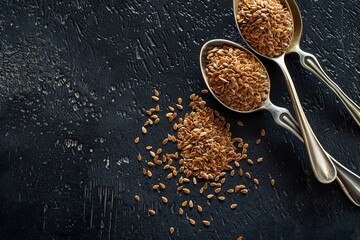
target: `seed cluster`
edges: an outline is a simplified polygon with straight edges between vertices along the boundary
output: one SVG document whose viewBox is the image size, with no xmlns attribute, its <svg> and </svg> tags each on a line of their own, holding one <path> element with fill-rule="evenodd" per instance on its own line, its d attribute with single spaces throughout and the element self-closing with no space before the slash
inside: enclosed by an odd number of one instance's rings
<svg viewBox="0 0 360 240">
<path fill-rule="evenodd" d="M 291 13 L 279 0 L 240 0 L 238 9 L 237 20 L 241 33 L 249 44 L 258 52 L 263 55 L 270 57 L 275 57 L 279 56 L 285 52 L 289 46 L 292 38 L 293 24 Z"/>
<path fill-rule="evenodd" d="M 185 114 L 184 118 L 177 118 L 177 111 L 183 110 L 182 99 L 178 99 L 174 106 L 166 107 L 170 112 L 165 114 L 177 135 L 168 134 L 162 142 L 163 147 L 171 143 L 176 144 L 177 150 L 173 153 L 167 153 L 161 148 L 156 148 L 149 145 L 145 146 L 143 151 L 147 151 L 149 155 L 137 153 L 134 160 L 142 165 L 142 173 L 151 180 L 154 173 L 154 179 L 158 179 L 159 173 L 153 169 L 160 166 L 166 173 L 162 176 L 167 181 L 174 184 L 179 195 L 177 203 L 178 214 L 185 217 L 191 226 L 195 226 L 200 223 L 207 228 L 211 225 L 210 220 L 205 218 L 206 214 L 206 204 L 203 208 L 199 203 L 195 195 L 205 198 L 209 204 L 213 201 L 224 202 L 227 195 L 239 194 L 246 196 L 250 191 L 243 178 L 242 184 L 229 187 L 226 183 L 226 176 L 235 177 L 236 171 L 241 178 L 244 172 L 240 165 L 241 161 L 250 166 L 255 163 L 248 164 L 247 153 L 248 144 L 240 138 L 231 138 L 230 125 L 220 113 L 206 106 L 206 102 L 199 96 L 192 93 L 190 106 L 191 112 Z M 159 193 L 158 200 L 163 205 L 174 206 L 170 197 L 172 195 L 164 183 L 157 181 L 152 184 L 152 191 Z M 155 112 L 161 114 L 159 105 L 155 107 L 145 111 L 149 118 L 144 127 L 150 127 L 149 119 L 160 119 L 157 115 L 153 118 Z M 148 216 L 154 217 L 159 213 L 154 209 L 148 209 Z M 239 208 L 237 203 L 233 202 L 227 206 L 234 211 Z M 255 179 L 250 181 L 256 190 L 259 184 L 259 180 Z M 176 232 L 175 226 L 168 225 L 170 235 Z M 156 102 L 160 101 L 160 93 L 155 91 L 156 99 L 152 98 Z M 134 195 L 135 202 L 140 202 L 140 195 Z M 136 138 L 135 144 L 141 147 L 140 139 Z M 246 177 L 251 179 L 250 172 L 245 172 Z M 199 215 L 203 219 L 198 219 L 195 214 Z M 208 91 L 202 91 L 204 95 Z M 259 158 L 256 162 L 260 163 Z"/>
<path fill-rule="evenodd" d="M 225 45 L 222 47 L 215 47 L 207 52 L 207 62 L 206 70 L 207 80 L 212 90 L 220 100 L 226 105 L 234 109 L 241 111 L 248 111 L 253 110 L 262 106 L 268 97 L 270 89 L 270 83 L 269 78 L 265 69 L 259 61 L 257 61 L 253 55 L 240 49 Z"/>
</svg>

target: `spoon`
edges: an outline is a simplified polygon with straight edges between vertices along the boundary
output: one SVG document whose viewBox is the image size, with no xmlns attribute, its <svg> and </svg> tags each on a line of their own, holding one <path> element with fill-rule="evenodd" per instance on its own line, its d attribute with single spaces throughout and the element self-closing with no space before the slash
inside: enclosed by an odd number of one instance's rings
<svg viewBox="0 0 360 240">
<path fill-rule="evenodd" d="M 298 54 L 300 58 L 300 62 L 303 67 L 311 72 L 321 80 L 324 82 L 327 87 L 331 89 L 343 104 L 352 116 L 356 123 L 360 126 L 360 107 L 346 95 L 336 83 L 332 81 L 322 68 L 319 63 L 315 56 L 309 53 L 303 51 L 300 47 L 300 43 L 302 32 L 302 20 L 300 11 L 295 1 L 296 0 L 287 0 L 289 8 L 292 13 L 294 26 L 294 34 L 289 47 L 286 54 L 294 53 Z"/>
<path fill-rule="evenodd" d="M 270 100 L 270 94 L 268 94 L 266 101 L 260 107 L 253 110 L 247 111 L 240 111 L 232 108 L 227 105 L 220 100 L 213 91 L 210 86 L 207 80 L 207 76 L 205 71 L 207 63 L 207 52 L 215 47 L 220 47 L 224 45 L 232 46 L 240 49 L 254 56 L 257 61 L 262 64 L 258 58 L 248 50 L 240 45 L 228 40 L 220 39 L 214 39 L 216 40 L 211 40 L 204 44 L 201 50 L 200 55 L 200 65 L 203 78 L 208 88 L 211 93 L 222 105 L 231 110 L 240 113 L 251 113 L 263 110 L 267 110 L 271 113 L 273 118 L 278 125 L 290 131 L 291 132 L 302 141 L 304 141 L 302 135 L 301 131 L 298 124 L 291 114 L 287 109 L 279 107 L 273 104 Z M 355 174 L 345 167 L 339 163 L 325 151 L 326 156 L 332 160 L 336 167 L 338 173 L 337 180 L 345 193 L 348 197 L 356 206 L 360 206 L 360 177 Z M 270 79 L 268 75 L 267 73 L 268 79 Z"/>
<path fill-rule="evenodd" d="M 248 46 L 255 52 L 264 57 L 274 61 L 280 67 L 284 74 L 286 82 L 294 108 L 297 117 L 304 141 L 306 146 L 312 168 L 315 176 L 320 182 L 325 183 L 330 183 L 335 180 L 337 172 L 335 167 L 331 160 L 328 157 L 315 135 L 310 125 L 309 124 L 300 102 L 295 86 L 286 66 L 284 59 L 285 55 L 285 52 L 278 57 L 270 57 L 263 55 L 259 53 L 247 42 L 245 38 L 242 34 L 239 27 L 236 17 L 238 12 L 239 0 L 234 0 L 233 3 L 235 21 L 239 32 L 242 37 Z M 281 1 L 282 4 L 289 9 L 286 1 L 282 0 Z"/>
</svg>

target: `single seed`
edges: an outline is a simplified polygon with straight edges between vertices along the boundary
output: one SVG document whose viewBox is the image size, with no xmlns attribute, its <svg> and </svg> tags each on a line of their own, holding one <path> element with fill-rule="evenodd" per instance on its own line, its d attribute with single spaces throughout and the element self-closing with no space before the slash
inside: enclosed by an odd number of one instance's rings
<svg viewBox="0 0 360 240">
<path fill-rule="evenodd" d="M 224 201 L 225 199 L 225 197 L 223 196 L 219 196 L 217 199 L 221 201 Z"/>
<path fill-rule="evenodd" d="M 261 139 L 258 139 L 256 142 L 257 146 L 258 145 L 261 143 Z"/>
<path fill-rule="evenodd" d="M 139 143 L 140 138 L 138 137 L 136 137 L 134 141 L 135 144 Z"/>
<path fill-rule="evenodd" d="M 246 172 L 245 175 L 248 179 L 251 179 L 251 174 L 248 172 Z"/>
<path fill-rule="evenodd" d="M 163 140 L 162 144 L 165 145 L 168 143 L 168 138 L 167 138 Z"/>
<path fill-rule="evenodd" d="M 152 176 L 152 172 L 149 170 L 147 170 L 147 174 L 149 178 L 150 177 Z"/>
<path fill-rule="evenodd" d="M 168 106 L 169 110 L 173 112 L 175 110 L 172 106 Z"/>
<path fill-rule="evenodd" d="M 190 190 L 186 188 L 183 188 L 183 192 L 187 195 L 190 194 Z"/>
<path fill-rule="evenodd" d="M 204 190 L 203 186 L 201 189 L 200 187 L 199 193 L 202 194 L 203 194 Z"/>
<path fill-rule="evenodd" d="M 190 218 L 189 220 L 190 224 L 194 226 L 195 225 L 195 221 L 194 220 Z"/>
<path fill-rule="evenodd" d="M 156 212 L 153 210 L 151 209 L 147 212 L 149 212 L 149 214 L 153 216 L 153 214 L 154 216 Z"/>
<path fill-rule="evenodd" d="M 147 133 L 147 131 L 145 127 L 142 127 L 142 133 L 145 134 Z"/>
<path fill-rule="evenodd" d="M 208 93 L 208 90 L 207 89 L 203 89 L 202 91 L 201 89 L 201 93 L 206 94 Z"/>
<path fill-rule="evenodd" d="M 207 197 L 207 199 L 209 199 L 213 198 L 214 195 L 212 194 L 208 194 Z"/>
<path fill-rule="evenodd" d="M 158 115 L 152 115 L 151 118 L 156 119 L 158 118 Z"/>
<path fill-rule="evenodd" d="M 173 173 L 171 173 L 167 175 L 167 179 L 171 179 L 173 177 Z"/>
<path fill-rule="evenodd" d="M 179 104 L 176 104 L 176 107 L 180 110 L 184 109 L 183 108 L 183 106 Z"/>
<path fill-rule="evenodd" d="M 189 202 L 189 208 L 192 209 L 193 207 L 193 201 L 191 199 Z"/>
<path fill-rule="evenodd" d="M 257 159 L 257 163 L 259 163 L 263 162 L 263 157 L 261 157 Z"/>
<path fill-rule="evenodd" d="M 153 190 L 157 190 L 159 187 L 159 185 L 153 185 L 152 189 L 153 187 Z"/>
<path fill-rule="evenodd" d="M 235 161 L 234 160 L 234 164 L 237 168 L 238 167 L 240 166 L 239 162 Z"/>
<path fill-rule="evenodd" d="M 157 96 L 159 96 L 159 94 L 158 90 L 155 89 L 154 91 L 154 95 Z"/>
<path fill-rule="evenodd" d="M 141 154 L 140 156 L 140 152 L 137 157 L 137 160 L 140 162 L 142 159 Z"/>
<path fill-rule="evenodd" d="M 217 188 L 213 191 L 216 193 L 219 193 L 221 190 L 221 188 Z"/>
<path fill-rule="evenodd" d="M 210 221 L 204 220 L 203 223 L 205 226 L 209 226 L 210 225 Z"/>
<path fill-rule="evenodd" d="M 240 167 L 239 174 L 239 176 L 242 177 L 243 175 L 243 171 Z"/>
<path fill-rule="evenodd" d="M 182 202 L 181 206 L 184 207 L 186 207 L 188 203 L 188 201 L 186 200 L 183 202 Z"/>
<path fill-rule="evenodd" d="M 143 175 L 146 175 L 147 173 L 147 172 L 145 168 L 143 168 Z"/>
<path fill-rule="evenodd" d="M 261 131 L 261 135 L 263 138 L 266 134 L 265 130 L 263 128 Z"/>
<path fill-rule="evenodd" d="M 150 167 L 153 167 L 155 164 L 153 162 L 149 162 L 146 164 Z"/>
<path fill-rule="evenodd" d="M 177 190 L 178 191 L 182 191 L 183 187 L 182 185 L 178 187 Z"/>
<path fill-rule="evenodd" d="M 166 204 L 168 201 L 169 200 L 165 197 L 161 197 L 162 201 L 162 202 Z"/>
<path fill-rule="evenodd" d="M 173 234 L 174 232 L 174 227 L 170 227 L 169 230 L 170 234 Z"/>
<path fill-rule="evenodd" d="M 164 190 L 166 188 L 165 184 L 161 183 L 159 183 L 160 188 Z"/>
<path fill-rule="evenodd" d="M 242 122 L 242 121 L 239 120 L 237 123 L 239 126 L 244 126 Z"/>
<path fill-rule="evenodd" d="M 253 165 L 253 161 L 250 159 L 248 159 L 247 162 L 249 165 Z"/>
<path fill-rule="evenodd" d="M 197 185 L 197 181 L 195 177 L 193 177 L 193 184 L 196 185 Z"/>
<path fill-rule="evenodd" d="M 146 114 L 150 116 L 151 114 L 152 116 L 152 112 L 147 110 L 146 113 Z"/>
<path fill-rule="evenodd" d="M 140 197 L 137 195 L 134 196 L 135 201 L 139 202 L 140 201 Z"/>
<path fill-rule="evenodd" d="M 159 102 L 159 98 L 156 96 L 152 96 L 152 99 L 157 102 L 158 100 Z"/>
<path fill-rule="evenodd" d="M 235 175 L 235 171 L 233 169 L 230 174 L 232 177 Z"/>
<path fill-rule="evenodd" d="M 234 193 L 234 189 L 229 189 L 226 191 L 230 194 Z"/>
<path fill-rule="evenodd" d="M 148 151 L 152 149 L 152 146 L 146 146 L 146 150 L 148 150 Z"/>
<path fill-rule="evenodd" d="M 271 179 L 271 186 L 273 186 L 273 188 L 275 184 L 275 180 L 273 179 Z"/>
<path fill-rule="evenodd" d="M 178 98 L 178 104 L 182 104 L 182 98 Z"/>
<path fill-rule="evenodd" d="M 154 123 L 157 124 L 159 123 L 160 119 L 161 118 L 156 118 L 158 119 L 155 119 Z"/>
<path fill-rule="evenodd" d="M 156 156 L 155 152 L 151 151 L 149 152 L 152 157 L 155 157 Z"/>
<path fill-rule="evenodd" d="M 180 216 L 181 215 L 183 214 L 183 209 L 181 208 L 180 207 L 178 212 Z"/>
<path fill-rule="evenodd" d="M 241 189 L 241 193 L 246 194 L 248 193 L 248 190 L 246 189 Z"/>
<path fill-rule="evenodd" d="M 159 148 L 156 153 L 158 155 L 160 155 L 162 153 L 162 149 L 160 148 Z"/>
<path fill-rule="evenodd" d="M 202 208 L 200 205 L 197 205 L 197 208 L 198 212 L 202 212 L 203 209 Z"/>
<path fill-rule="evenodd" d="M 155 109 L 158 113 L 160 110 L 160 106 L 158 104 L 155 108 Z"/>
<path fill-rule="evenodd" d="M 253 179 L 254 184 L 259 185 L 259 180 L 255 178 L 254 181 Z"/>
<path fill-rule="evenodd" d="M 237 208 L 237 204 L 231 204 L 230 208 L 233 209 Z"/>
</svg>

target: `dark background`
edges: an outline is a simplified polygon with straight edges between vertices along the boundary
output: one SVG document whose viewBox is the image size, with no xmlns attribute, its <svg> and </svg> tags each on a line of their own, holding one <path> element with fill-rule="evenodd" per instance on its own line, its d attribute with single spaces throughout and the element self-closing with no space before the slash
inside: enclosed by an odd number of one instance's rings
<svg viewBox="0 0 360 240">
<path fill-rule="evenodd" d="M 235 239 L 241 235 L 248 239 L 360 239 L 360 210 L 349 201 L 337 184 L 321 185 L 313 176 L 304 145 L 288 132 L 277 126 L 267 111 L 241 116 L 225 109 L 210 96 L 205 97 L 209 105 L 220 111 L 231 123 L 234 136 L 240 136 L 250 143 L 249 154 L 254 159 L 264 155 L 264 164 L 244 168 L 260 178 L 260 186 L 257 190 L 250 184 L 250 196 L 228 196 L 224 204 L 213 200 L 209 206 L 199 194 L 192 195 L 193 199 L 205 207 L 201 216 L 193 210 L 190 214 L 199 224 L 192 228 L 185 217 L 174 214 L 185 197 L 175 193 L 175 182 L 164 180 L 166 173 L 158 168 L 150 180 L 141 175 L 143 165 L 136 162 L 138 151 L 145 155 L 144 145 L 152 144 L 160 148 L 160 142 L 170 130 L 170 125 L 165 122 L 165 109 L 159 114 L 162 120 L 158 127 L 151 128 L 138 146 L 133 143 L 134 137 L 141 135 L 140 127 L 146 119 L 144 110 L 156 105 L 150 100 L 155 87 L 161 92 L 160 104 L 164 109 L 180 96 L 189 104 L 188 96 L 205 88 L 198 65 L 198 57 L 201 45 L 212 38 L 224 38 L 242 43 L 233 19 L 231 0 L 175 1 L 124 0 L 116 1 L 81 0 L 71 1 L 28 1 L 2 0 L 0 6 L 0 239 L 169 239 L 168 228 L 175 226 L 174 239 Z M 314 53 L 332 78 L 351 98 L 360 103 L 359 63 L 360 31 L 359 26 L 360 2 L 356 0 L 300 0 L 304 22 L 303 49 Z M 308 119 L 324 147 L 340 162 L 360 175 L 359 129 L 332 93 L 314 77 L 301 68 L 297 56 L 288 56 L 287 61 Z M 264 60 L 272 78 L 272 99 L 274 103 L 293 110 L 280 70 L 274 63 Z M 166 207 L 159 202 L 160 195 L 151 189 L 151 185 L 161 181 L 166 182 L 168 189 L 163 193 L 170 199 Z M 266 128 L 267 136 L 258 147 L 254 144 L 262 128 Z M 204 217 L 213 221 L 208 230 L 199 223 Z M 155 208 L 158 213 L 153 218 L 147 215 L 148 208 Z M 241 182 L 240 178 L 227 177 L 229 185 Z M 230 210 L 229 205 L 235 201 L 239 205 L 236 211 Z M 133 199 L 134 194 L 140 194 L 141 202 L 136 204 Z M 242 119 L 246 127 L 240 128 L 234 123 Z M 276 187 L 272 188 L 269 183 L 271 176 L 276 180 Z"/>
</svg>

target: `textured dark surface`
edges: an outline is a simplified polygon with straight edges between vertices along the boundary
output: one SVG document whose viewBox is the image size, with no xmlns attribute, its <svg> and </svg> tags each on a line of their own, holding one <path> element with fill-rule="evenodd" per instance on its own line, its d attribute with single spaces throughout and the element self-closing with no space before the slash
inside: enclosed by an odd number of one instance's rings
<svg viewBox="0 0 360 240">
<path fill-rule="evenodd" d="M 205 87 L 198 65 L 198 56 L 202 43 L 213 38 L 222 38 L 242 42 L 234 24 L 231 1 L 146 1 L 82 1 L 22 1 L 2 0 L 0 5 L 0 239 L 169 239 L 168 228 L 173 225 L 176 229 L 173 239 L 235 239 L 241 234 L 247 239 L 360 239 L 360 209 L 351 204 L 337 184 L 323 185 L 316 181 L 312 174 L 304 146 L 293 136 L 275 124 L 268 113 L 262 112 L 249 115 L 239 115 L 222 108 L 211 96 L 206 97 L 208 104 L 218 110 L 233 124 L 232 131 L 235 136 L 240 136 L 250 143 L 250 157 L 264 156 L 264 162 L 261 166 L 243 167 L 258 177 L 262 184 L 257 190 L 251 185 L 249 196 L 229 196 L 223 205 L 213 200 L 210 206 L 197 193 L 191 197 L 205 207 L 202 216 L 193 211 L 189 215 L 199 222 L 204 218 L 213 220 L 211 227 L 206 229 L 200 224 L 191 228 L 185 217 L 174 214 L 185 197 L 174 193 L 175 182 L 164 180 L 166 172 L 159 169 L 149 181 L 141 173 L 142 165 L 137 163 L 135 158 L 139 151 L 145 155 L 144 146 L 155 142 L 157 147 L 170 129 L 169 123 L 151 129 L 140 145 L 134 145 L 133 138 L 140 134 L 140 127 L 146 119 L 143 109 L 155 106 L 150 97 L 155 87 L 161 91 L 161 106 L 165 107 L 180 96 L 185 98 Z M 360 103 L 359 63 L 360 33 L 359 24 L 360 4 L 358 0 L 303 0 L 299 2 L 304 21 L 303 49 L 316 54 L 329 74 L 351 98 Z M 333 94 L 311 75 L 301 68 L 297 56 L 290 56 L 287 61 L 310 123 L 324 146 L 336 159 L 360 175 L 360 131 Z M 273 63 L 264 60 L 272 78 L 272 98 L 274 103 L 292 109 L 282 75 Z M 150 188 L 160 180 L 166 182 L 169 188 L 162 194 L 170 199 L 166 207 L 159 202 L 160 195 Z M 254 144 L 262 127 L 268 131 L 265 140 L 259 147 Z M 148 208 L 155 208 L 159 214 L 150 218 L 147 213 Z M 228 187 L 243 180 L 227 177 Z M 271 188 L 269 184 L 270 177 L 276 178 L 276 188 Z M 247 128 L 239 128 L 235 123 L 241 118 Z M 135 205 L 133 195 L 140 194 L 141 202 Z M 234 212 L 228 207 L 233 202 L 240 204 Z M 165 110 L 159 114 L 165 120 Z"/>
</svg>

